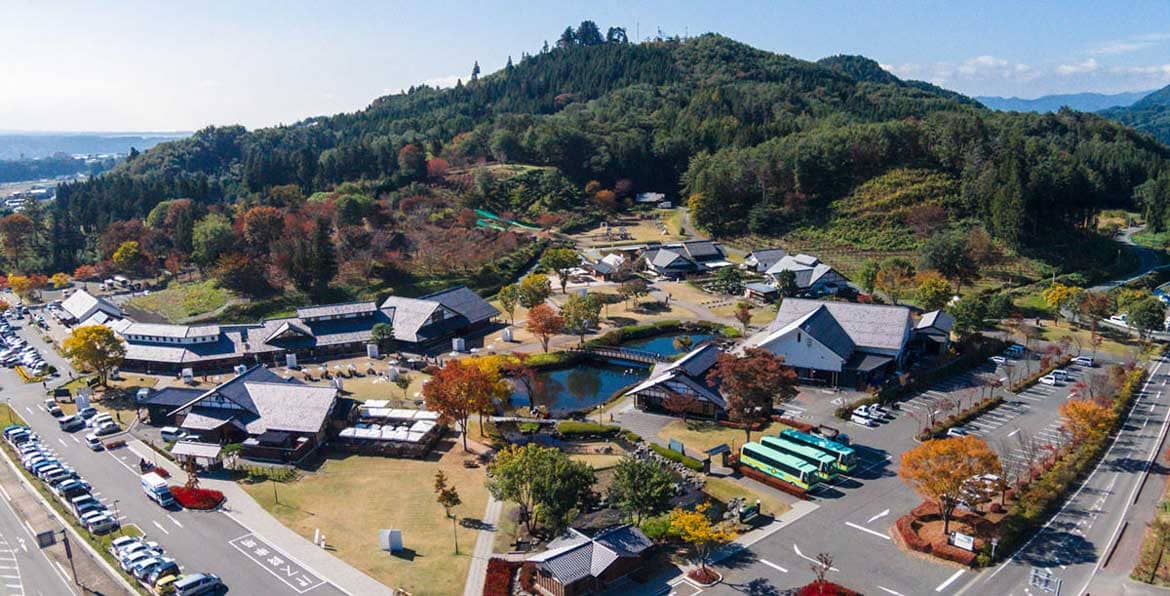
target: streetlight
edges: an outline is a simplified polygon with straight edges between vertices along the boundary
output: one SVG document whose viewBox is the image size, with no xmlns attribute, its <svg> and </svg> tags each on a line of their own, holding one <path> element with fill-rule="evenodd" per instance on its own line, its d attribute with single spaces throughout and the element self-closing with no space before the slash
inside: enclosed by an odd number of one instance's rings
<svg viewBox="0 0 1170 596">
<path fill-rule="evenodd" d="M 115 499 L 112 504 L 115 510 L 114 518 L 118 525 L 118 532 L 121 536 L 123 528 L 121 524 L 120 517 L 118 509 L 118 504 L 121 500 Z"/>
</svg>

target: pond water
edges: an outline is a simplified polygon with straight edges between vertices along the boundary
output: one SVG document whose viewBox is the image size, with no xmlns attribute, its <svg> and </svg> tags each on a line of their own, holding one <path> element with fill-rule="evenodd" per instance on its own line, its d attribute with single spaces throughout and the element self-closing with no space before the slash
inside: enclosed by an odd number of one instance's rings
<svg viewBox="0 0 1170 596">
<path fill-rule="evenodd" d="M 595 363 L 585 363 L 566 369 L 538 372 L 534 391 L 535 395 L 530 397 L 524 385 L 517 383 L 511 399 L 512 409 L 527 410 L 531 405 L 544 406 L 552 417 L 559 417 L 575 411 L 587 410 L 605 401 L 621 388 L 644 379 L 648 374 L 650 369 Z"/>
<path fill-rule="evenodd" d="M 630 341 L 622 344 L 623 347 L 669 356 L 683 352 L 674 346 L 674 340 L 681 335 L 686 335 L 690 337 L 692 341 L 692 347 L 700 343 L 715 336 L 709 333 L 693 333 L 689 334 L 682 334 L 664 335 Z"/>
<path fill-rule="evenodd" d="M 649 369 L 636 365 L 607 364 L 598 362 L 587 362 L 567 369 L 543 371 L 537 374 L 534 390 L 535 396 L 530 397 L 524 384 L 517 384 L 511 399 L 511 408 L 515 410 L 526 410 L 533 405 L 544 407 L 553 418 L 588 409 L 607 400 L 616 392 L 624 387 L 640 381 L 649 375 Z M 623 343 L 624 347 L 670 356 L 681 352 L 673 345 L 676 335 L 664 335 Z M 689 334 L 693 346 L 713 337 L 712 334 L 697 333 Z"/>
</svg>

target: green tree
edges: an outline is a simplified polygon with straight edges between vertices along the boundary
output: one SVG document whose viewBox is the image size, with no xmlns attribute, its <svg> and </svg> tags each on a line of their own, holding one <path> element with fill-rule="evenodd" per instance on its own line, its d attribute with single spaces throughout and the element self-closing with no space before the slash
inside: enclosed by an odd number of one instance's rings
<svg viewBox="0 0 1170 596">
<path fill-rule="evenodd" d="M 529 274 L 520 281 L 518 288 L 518 296 L 520 305 L 527 309 L 531 309 L 538 305 L 543 304 L 552 293 L 551 287 L 551 283 L 547 275 L 539 274 Z"/>
<path fill-rule="evenodd" d="M 1127 323 L 1138 331 L 1140 336 L 1144 339 L 1148 337 L 1151 332 L 1164 330 L 1166 314 L 1164 304 L 1157 298 L 1150 296 L 1130 305 L 1127 315 Z"/>
<path fill-rule="evenodd" d="M 779 294 L 783 297 L 793 297 L 799 290 L 796 280 L 796 275 L 794 271 L 785 269 L 776 274 L 776 283 Z"/>
<path fill-rule="evenodd" d="M 711 286 L 714 290 L 720 293 L 730 295 L 741 295 L 744 291 L 744 277 L 742 272 L 736 267 L 723 267 L 716 272 L 713 280 Z"/>
<path fill-rule="evenodd" d="M 609 492 L 609 500 L 631 518 L 636 526 L 645 517 L 652 516 L 667 511 L 674 494 L 674 480 L 672 474 L 654 460 L 640 460 L 627 456 L 622 458 L 614 469 Z"/>
<path fill-rule="evenodd" d="M 508 315 L 509 323 L 514 324 L 514 319 L 515 309 L 520 299 L 519 287 L 515 284 L 509 284 L 502 287 L 497 294 L 497 299 L 499 300 L 502 310 Z"/>
<path fill-rule="evenodd" d="M 580 265 L 581 261 L 575 250 L 568 248 L 554 248 L 545 251 L 541 257 L 539 262 L 545 269 L 556 271 L 562 291 L 562 294 L 566 293 L 566 287 L 569 280 L 569 274 L 570 270 Z"/>
<path fill-rule="evenodd" d="M 593 469 L 586 464 L 573 461 L 560 449 L 530 444 L 522 446 L 510 445 L 497 454 L 495 461 L 489 467 L 488 489 L 496 499 L 518 503 L 520 510 L 520 517 L 529 533 L 533 533 L 538 523 L 549 531 L 549 535 L 556 535 L 566 526 L 573 512 L 579 510 L 593 498 L 592 487 L 595 481 Z"/>
<path fill-rule="evenodd" d="M 981 296 L 970 295 L 947 307 L 948 312 L 955 318 L 954 330 L 961 335 L 967 335 L 982 328 L 987 315 L 987 306 Z"/>
<path fill-rule="evenodd" d="M 334 246 L 331 236 L 331 227 L 328 220 L 322 218 L 317 221 L 314 229 L 312 247 L 312 261 L 313 289 L 319 293 L 326 289 L 331 280 L 336 276 L 338 269 Z"/>
<path fill-rule="evenodd" d="M 225 216 L 217 214 L 210 214 L 196 223 L 193 232 L 193 261 L 202 268 L 208 268 L 217 262 L 220 256 L 230 251 L 235 241 L 235 234 L 231 224 Z"/>
<path fill-rule="evenodd" d="M 959 293 L 962 285 L 975 279 L 978 274 L 978 266 L 972 257 L 968 247 L 967 236 L 956 232 L 950 232 L 932 236 L 924 243 L 920 257 L 921 265 L 924 269 L 933 269 L 955 284 L 955 292 Z"/>
<path fill-rule="evenodd" d="M 565 330 L 579 336 L 582 345 L 584 341 L 584 337 L 590 329 L 596 328 L 600 321 L 601 303 L 596 296 L 592 295 L 583 296 L 576 294 L 569 297 L 561 310 Z"/>
<path fill-rule="evenodd" d="M 395 340 L 393 327 L 391 323 L 379 322 L 374 325 L 371 330 L 371 341 L 376 344 L 381 351 L 389 351 L 393 345 Z"/>
<path fill-rule="evenodd" d="M 886 293 L 893 303 L 897 303 L 913 282 L 915 271 L 913 264 L 909 259 L 894 256 L 883 260 L 876 279 L 876 287 Z"/>
<path fill-rule="evenodd" d="M 877 277 L 880 270 L 880 263 L 873 259 L 867 259 L 862 264 L 859 271 L 859 281 L 863 290 L 868 294 L 872 294 L 876 286 Z"/>
</svg>

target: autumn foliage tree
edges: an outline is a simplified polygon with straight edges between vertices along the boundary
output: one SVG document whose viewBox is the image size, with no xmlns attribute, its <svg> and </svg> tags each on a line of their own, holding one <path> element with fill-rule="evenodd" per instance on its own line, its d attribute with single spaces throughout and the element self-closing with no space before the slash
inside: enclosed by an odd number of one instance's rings
<svg viewBox="0 0 1170 596">
<path fill-rule="evenodd" d="M 1066 401 L 1060 405 L 1059 410 L 1064 422 L 1064 428 L 1072 437 L 1073 443 L 1077 444 L 1107 435 L 1113 427 L 1118 415 L 1109 407 L 1096 401 L 1087 399 L 1073 399 Z"/>
<path fill-rule="evenodd" d="M 491 404 L 491 399 L 497 393 L 498 378 L 493 378 L 489 372 L 480 367 L 457 360 L 451 360 L 443 368 L 438 370 L 423 387 L 423 394 L 427 408 L 459 423 L 463 436 L 463 449 L 467 452 L 467 424 L 471 414 L 487 409 Z"/>
<path fill-rule="evenodd" d="M 78 369 L 92 370 L 98 373 L 102 386 L 107 385 L 109 372 L 115 367 L 121 364 L 126 352 L 125 346 L 109 327 L 101 325 L 88 325 L 74 328 L 70 336 L 62 342 L 62 352 Z"/>
<path fill-rule="evenodd" d="M 528 310 L 527 329 L 539 338 L 544 352 L 548 352 L 549 341 L 551 337 L 560 333 L 564 330 L 565 323 L 563 317 L 547 304 L 541 303 Z"/>
<path fill-rule="evenodd" d="M 691 546 L 700 565 L 700 570 L 705 574 L 707 570 L 706 566 L 712 550 L 735 539 L 735 534 L 733 530 L 721 523 L 713 523 L 708 513 L 710 503 L 705 502 L 700 504 L 693 510 L 688 510 L 677 508 L 671 511 L 669 517 L 671 529 L 678 535 L 681 540 Z"/>
<path fill-rule="evenodd" d="M 750 347 L 745 349 L 742 356 L 724 352 L 720 353 L 715 364 L 708 374 L 708 379 L 713 385 L 717 385 L 726 398 L 728 416 L 733 421 L 744 425 L 746 440 L 750 442 L 752 426 L 769 421 L 775 404 L 788 400 L 796 396 L 797 373 L 783 364 L 783 358 L 763 348 Z"/>
<path fill-rule="evenodd" d="M 974 476 L 986 474 L 1002 474 L 998 456 L 981 437 L 965 436 L 927 441 L 903 453 L 898 473 L 907 484 L 925 499 L 938 505 L 944 521 L 944 533 L 949 533 L 949 521 L 954 509 L 961 497 L 961 492 L 966 482 Z"/>
</svg>

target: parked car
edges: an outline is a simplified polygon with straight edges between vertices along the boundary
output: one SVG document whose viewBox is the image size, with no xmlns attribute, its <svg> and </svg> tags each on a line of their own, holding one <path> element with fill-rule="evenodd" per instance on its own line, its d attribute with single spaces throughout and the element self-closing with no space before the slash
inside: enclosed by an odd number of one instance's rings
<svg viewBox="0 0 1170 596">
<path fill-rule="evenodd" d="M 946 437 L 965 437 L 969 434 L 965 428 L 961 427 L 952 427 L 947 430 Z"/>
<path fill-rule="evenodd" d="M 1058 384 L 1058 381 L 1055 375 L 1050 374 L 1043 376 L 1039 379 L 1039 382 L 1047 385 L 1054 386 Z"/>
<path fill-rule="evenodd" d="M 88 433 L 84 439 L 88 448 L 94 451 L 101 451 L 104 449 L 104 445 L 96 433 Z"/>
<path fill-rule="evenodd" d="M 180 429 L 173 426 L 168 426 L 163 428 L 159 431 L 164 442 L 176 442 L 181 440 L 187 435 Z"/>
<path fill-rule="evenodd" d="M 78 415 L 87 420 L 94 417 L 98 414 L 98 410 L 91 406 L 84 408 L 80 409 L 77 413 Z"/>
<path fill-rule="evenodd" d="M 188 575 L 173 583 L 176 596 L 194 596 L 207 593 L 220 588 L 223 584 L 219 577 L 210 573 L 197 573 Z"/>
<path fill-rule="evenodd" d="M 1080 356 L 1073 359 L 1071 362 L 1079 366 L 1087 368 L 1091 368 L 1094 366 L 1094 362 L 1093 358 L 1089 357 Z"/>
<path fill-rule="evenodd" d="M 850 419 L 853 423 L 868 427 L 876 426 L 876 422 L 872 419 L 864 414 L 860 414 L 856 411 L 852 414 Z"/>
<path fill-rule="evenodd" d="M 59 418 L 58 423 L 61 429 L 68 432 L 77 430 L 85 427 L 85 422 L 79 417 L 75 415 Z"/>
<path fill-rule="evenodd" d="M 997 365 L 1005 365 L 1007 362 L 1007 358 L 1003 356 L 995 355 L 997 356 L 991 356 L 989 360 Z"/>
<path fill-rule="evenodd" d="M 92 434 L 99 436 L 104 436 L 117 433 L 121 431 L 120 426 L 113 422 L 107 422 L 94 430 Z"/>
</svg>

